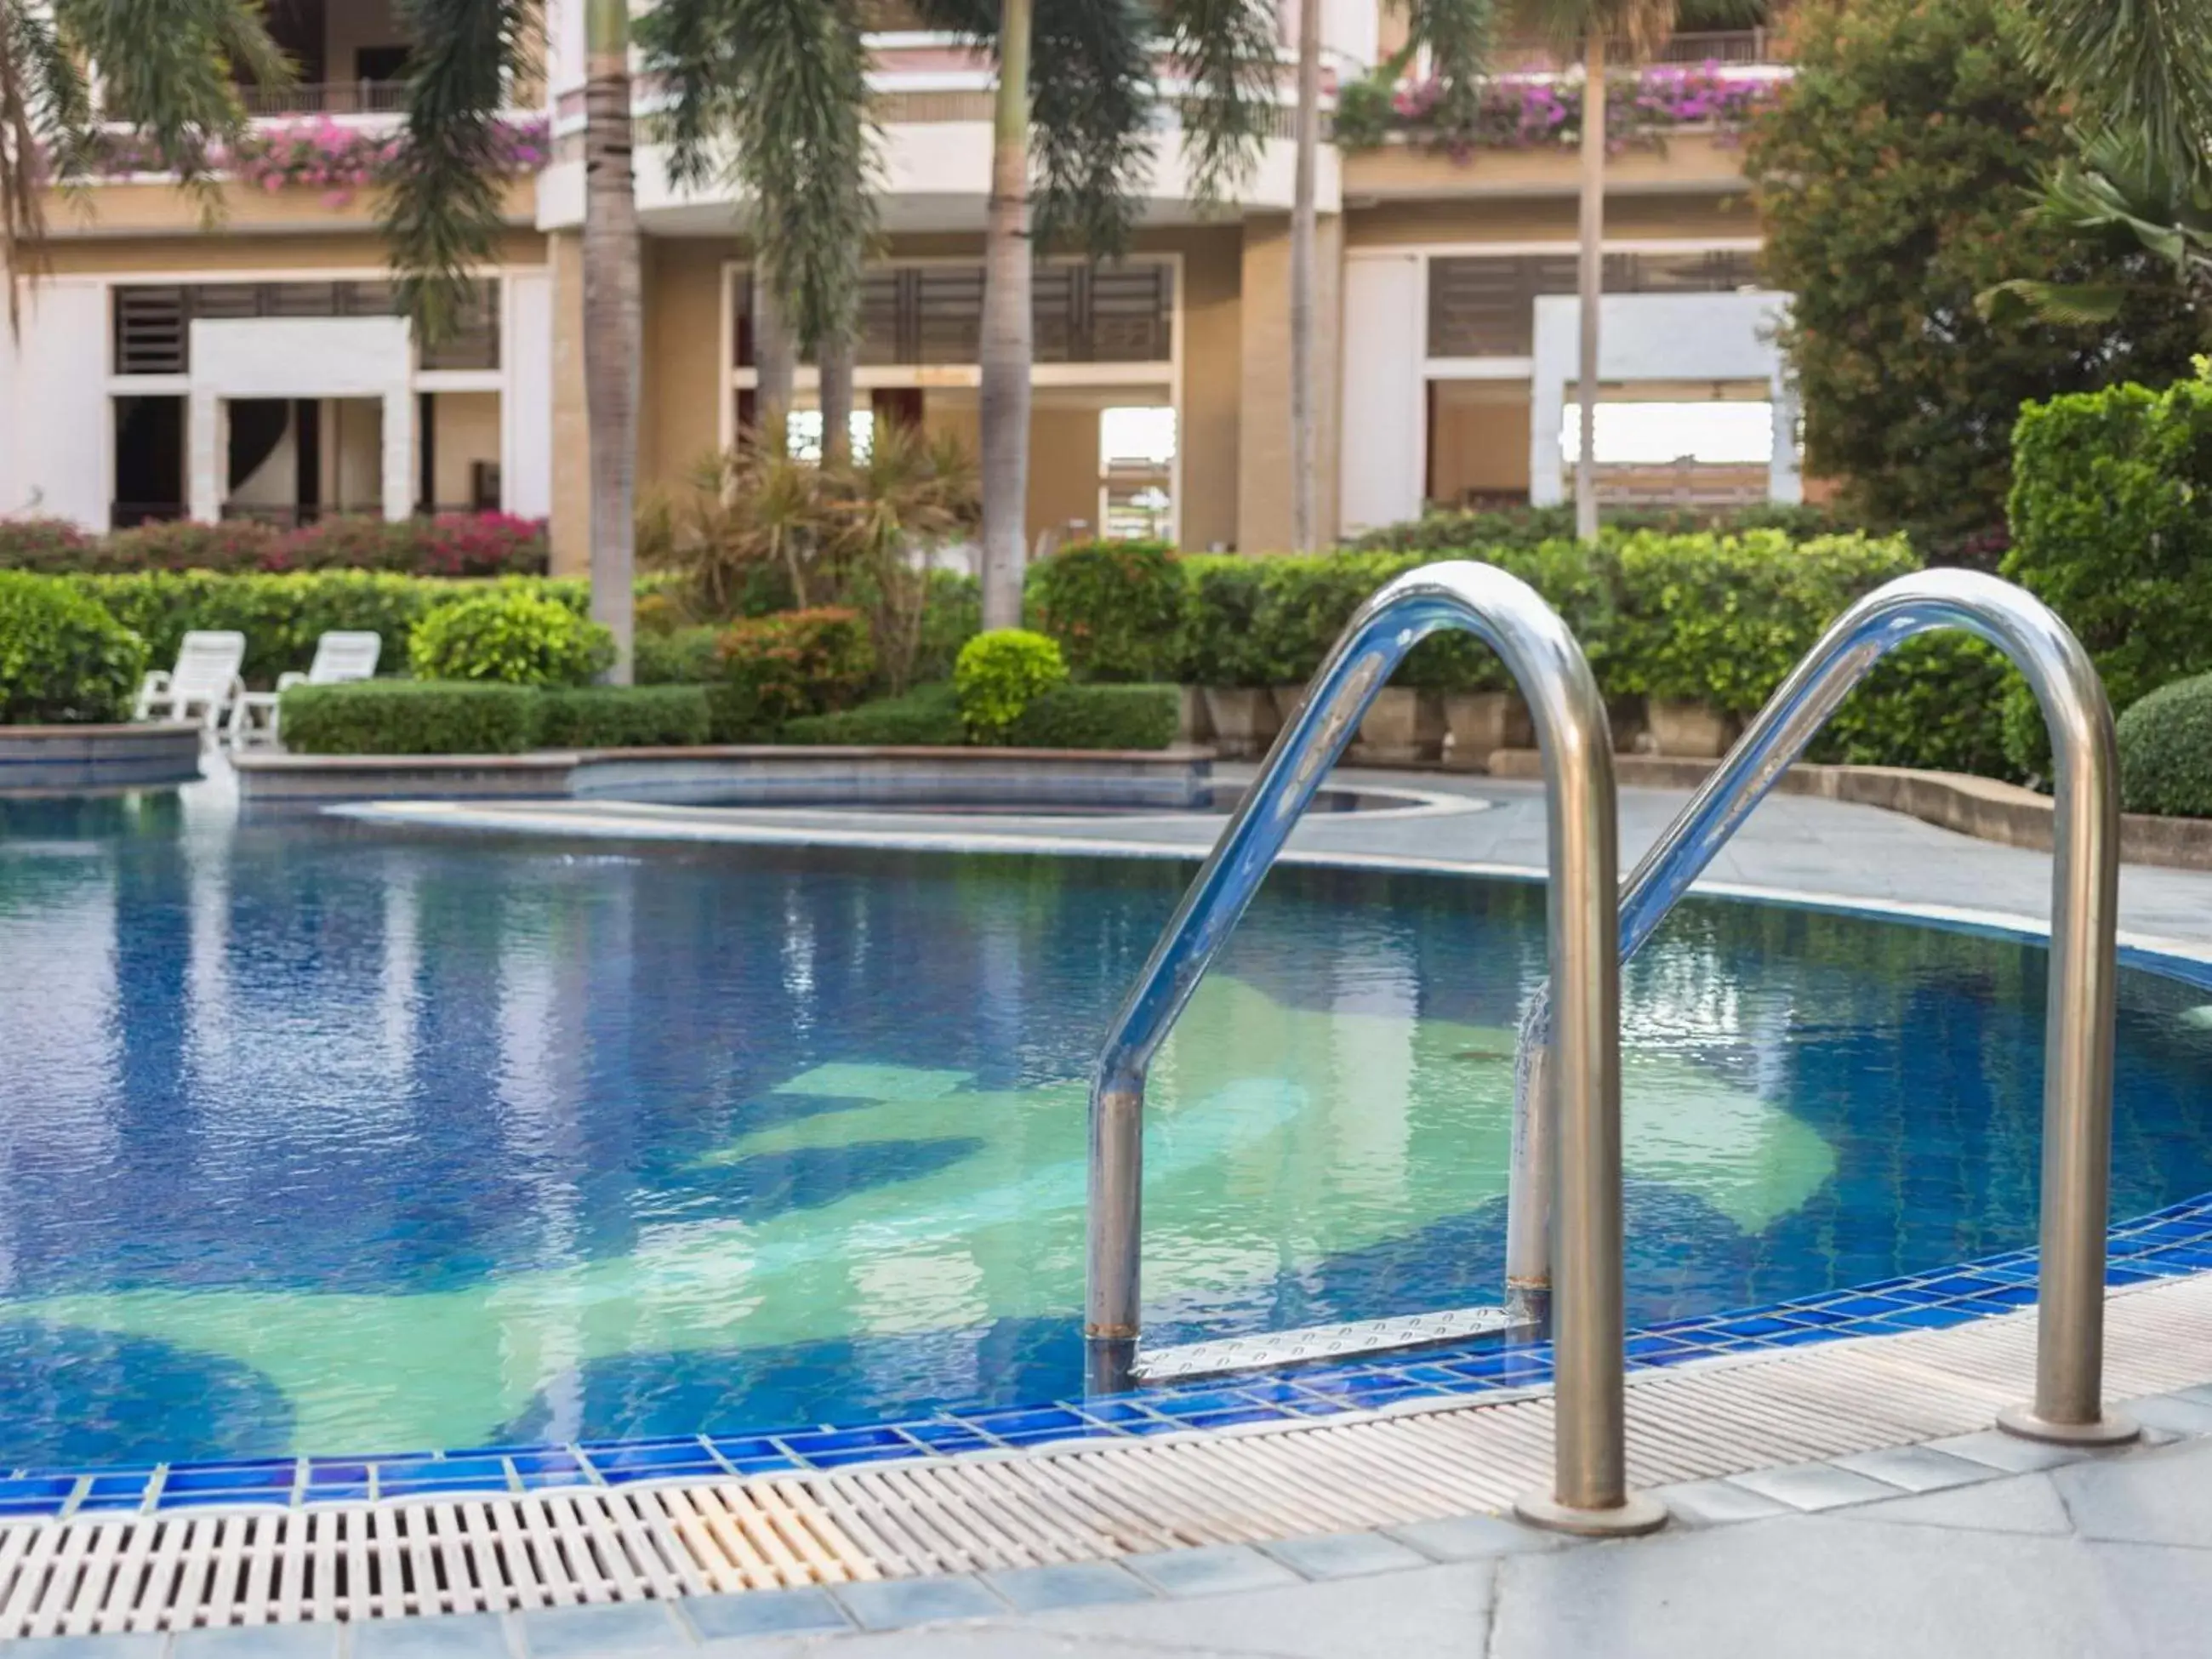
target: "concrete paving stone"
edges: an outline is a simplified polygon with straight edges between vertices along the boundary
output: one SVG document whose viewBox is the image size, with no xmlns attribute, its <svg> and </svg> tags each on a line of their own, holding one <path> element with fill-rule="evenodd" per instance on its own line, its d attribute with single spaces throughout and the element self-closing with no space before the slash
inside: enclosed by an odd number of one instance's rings
<svg viewBox="0 0 2212 1659">
<path fill-rule="evenodd" d="M 526 1650 L 531 1659 L 587 1659 L 592 1656 L 648 1652 L 690 1645 L 690 1638 L 664 1603 L 641 1601 L 586 1605 L 531 1610 L 519 1615 Z"/>
<path fill-rule="evenodd" d="M 1923 1446 L 1905 1446 L 1847 1455 L 1832 1460 L 1840 1467 L 1911 1492 L 1944 1490 L 1997 1478 L 1999 1473 L 1988 1465 L 1972 1462 Z"/>
<path fill-rule="evenodd" d="M 2077 1466 L 2055 1472 L 2050 1478 L 2071 1516 L 2075 1528 L 2084 1538 L 2212 1548 L 2212 1442 L 2199 1441 L 2145 1455 Z M 2203 1569 L 2212 1575 L 2212 1563 Z"/>
<path fill-rule="evenodd" d="M 1891 1484 L 1826 1463 L 1809 1463 L 1744 1473 L 1729 1478 L 1729 1482 L 1796 1510 L 1810 1512 L 1829 1510 L 1895 1496 L 1899 1488 Z"/>
<path fill-rule="evenodd" d="M 2082 1449 L 2021 1438 L 1993 1428 L 1924 1443 L 1933 1449 L 2011 1473 L 2023 1473 L 2050 1469 L 2081 1461 L 2092 1455 Z"/>
<path fill-rule="evenodd" d="M 681 1614 L 702 1639 L 711 1642 L 733 1638 L 848 1631 L 854 1627 L 844 1612 L 826 1590 L 811 1585 L 785 1589 L 761 1590 L 685 1597 L 678 1606 Z"/>
<path fill-rule="evenodd" d="M 2147 1430 L 2162 1431 L 2179 1437 L 2191 1438 L 2212 1435 L 2212 1403 L 2176 1395 L 2161 1395 L 2121 1402 L 2117 1409 L 2144 1425 Z"/>
<path fill-rule="evenodd" d="M 1270 1659 L 1478 1659 L 1484 1654 L 1495 1562 L 1470 1562 L 1384 1575 L 1291 1585 L 1270 1590 L 1048 1615 L 1038 1623 L 1054 1632 L 1143 1644 L 1142 1650 L 1157 1656 L 1165 1649 L 1182 1659 L 1193 1653 L 1266 1656 Z"/>
<path fill-rule="evenodd" d="M 1085 1562 L 994 1571 L 982 1575 L 986 1582 L 1019 1613 L 1026 1613 L 1080 1607 L 1152 1600 L 1156 1592 L 1142 1580 L 1113 1562 Z"/>
<path fill-rule="evenodd" d="M 1841 1514 L 1850 1521 L 2003 1533 L 2063 1535 L 2073 1531 L 2073 1522 L 2048 1473 L 2037 1473 L 1856 1506 Z"/>
<path fill-rule="evenodd" d="M 948 1576 L 856 1583 L 839 1586 L 834 1594 L 848 1613 L 866 1630 L 886 1630 L 932 1622 L 1002 1617 L 1009 1611 L 1006 1604 L 975 1577 Z"/>
<path fill-rule="evenodd" d="M 1248 1546 L 1229 1545 L 1145 1553 L 1124 1558 L 1121 1564 L 1167 1595 L 1194 1596 L 1256 1589 L 1298 1582 L 1297 1576 L 1286 1567 Z"/>
<path fill-rule="evenodd" d="M 349 1659 L 505 1659 L 509 1651 L 508 1632 L 503 1615 L 489 1612 L 362 1620 L 349 1626 Z"/>
<path fill-rule="evenodd" d="M 158 1659 L 168 1638 L 163 1634 L 149 1632 L 137 1634 L 74 1635 L 0 1641 L 0 1656 L 7 1659 Z"/>
<path fill-rule="evenodd" d="M 1475 1515 L 1417 1522 L 1388 1528 L 1385 1532 L 1438 1561 L 1451 1562 L 1487 1559 L 1504 1554 L 1565 1547 L 1569 1540 L 1560 1534 L 1542 1531 L 1496 1516 Z"/>
<path fill-rule="evenodd" d="M 170 1650 L 176 1659 L 334 1659 L 343 1626 L 335 1621 L 192 1629 L 176 1634 Z"/>
<path fill-rule="evenodd" d="M 1430 1565 L 1427 1558 L 1406 1544 L 1376 1532 L 1352 1532 L 1291 1539 L 1262 1545 L 1264 1552 L 1310 1579 L 1329 1579 L 1404 1570 Z"/>
<path fill-rule="evenodd" d="M 1680 1483 L 1653 1491 L 1652 1495 L 1664 1504 L 1674 1520 L 1695 1526 L 1725 1524 L 1799 1512 L 1777 1499 L 1724 1480 L 1708 1480 Z"/>
<path fill-rule="evenodd" d="M 1965 1659 L 1966 1656 L 2045 1659 L 2172 1651 L 2137 1642 L 2142 1623 L 2113 1591 L 2109 1571 L 2079 1540 L 1876 1527 L 1827 1515 L 1681 1533 L 1627 1544 L 1513 1559 L 1502 1568 L 1490 1659 Z M 2212 1573 L 2180 1597 L 2192 1609 L 2212 1602 Z M 2153 1587 L 2162 1594 L 2174 1579 L 2169 1570 Z M 2162 1608 L 2156 1616 L 2162 1630 L 2172 1616 Z"/>
</svg>

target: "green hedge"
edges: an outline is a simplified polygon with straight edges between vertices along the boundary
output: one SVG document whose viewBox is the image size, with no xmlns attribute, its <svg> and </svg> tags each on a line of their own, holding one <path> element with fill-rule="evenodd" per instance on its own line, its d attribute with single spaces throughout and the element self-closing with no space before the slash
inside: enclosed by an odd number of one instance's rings
<svg viewBox="0 0 2212 1659">
<path fill-rule="evenodd" d="M 1174 744 L 1179 724 L 1181 692 L 1174 684 L 1066 684 L 1046 691 L 1031 701 L 1007 730 L 1006 743 L 1018 747 L 1078 750 L 1160 750 Z"/>
<path fill-rule="evenodd" d="M 295 752 L 335 755 L 514 754 L 531 749 L 536 739 L 541 693 L 531 687 L 489 684 L 380 680 L 338 685 L 293 687 L 283 693 L 279 709 L 284 745 Z"/>
<path fill-rule="evenodd" d="M 2008 507 L 2013 541 L 2001 570 L 2057 610 L 2090 651 L 2115 708 L 2129 708 L 2158 688 L 2212 668 L 2212 368 L 2204 376 L 2156 392 L 2132 384 L 2024 407 L 2014 435 L 2014 481 Z M 2008 699 L 2005 714 L 2007 753 L 2023 771 L 2048 772 L 2050 751 L 2039 714 L 2023 684 Z"/>
<path fill-rule="evenodd" d="M 351 568 L 453 578 L 544 574 L 547 565 L 548 544 L 545 522 L 494 513 L 443 514 L 391 522 L 370 515 L 339 514 L 290 530 L 250 520 L 154 522 L 105 535 L 91 536 L 61 520 L 0 519 L 0 566 L 59 574 L 193 570 L 243 573 Z"/>
<path fill-rule="evenodd" d="M 1031 702 L 1046 692 L 1068 682 L 1069 672 L 1058 645 L 1048 636 L 1023 629 L 1005 629 L 982 633 L 964 646 L 956 663 L 953 680 L 963 721 L 973 738 L 984 743 L 1000 742 Z"/>
<path fill-rule="evenodd" d="M 957 691 L 948 680 L 915 688 L 902 696 L 872 701 L 847 710 L 793 720 L 783 726 L 777 739 L 787 744 L 865 746 L 957 747 L 968 742 L 966 728 L 961 718 Z"/>
<path fill-rule="evenodd" d="M 389 671 L 406 663 L 410 633 L 419 620 L 439 605 L 490 591 L 508 589 L 540 594 L 581 614 L 588 606 L 588 584 L 574 579 L 509 578 L 495 584 L 361 571 L 234 574 L 204 571 L 153 571 L 124 574 L 80 574 L 58 577 L 103 605 L 116 618 L 146 639 L 152 666 L 166 667 L 173 662 L 184 634 L 191 629 L 237 629 L 248 640 L 244 676 L 252 685 L 270 686 L 282 672 L 307 668 L 320 634 L 331 629 L 376 631 L 383 639 L 381 663 Z"/>
<path fill-rule="evenodd" d="M 1008 730 L 1005 741 L 1013 746 L 1090 750 L 1158 750 L 1175 741 L 1180 713 L 1180 689 L 1172 685 L 1117 684 L 1066 684 L 1047 690 L 1030 702 Z M 783 726 L 778 739 L 786 744 L 923 747 L 959 746 L 970 742 L 953 686 L 942 683 L 920 687 L 900 697 L 878 700 L 844 711 L 791 720 Z"/>
<path fill-rule="evenodd" d="M 2155 690 L 2128 708 L 2117 722 L 2124 805 L 2131 812 L 2212 817 L 2212 673 L 2181 680 Z"/>
<path fill-rule="evenodd" d="M 1030 626 L 1059 641 L 1070 673 L 1078 680 L 1121 683 L 1158 679 L 1174 672 L 1178 630 L 1183 611 L 1183 580 L 1174 548 L 1164 543 L 1139 540 L 1096 540 L 1070 545 L 1030 568 L 1025 583 L 1025 610 Z"/>
<path fill-rule="evenodd" d="M 544 690 L 539 696 L 534 743 L 540 747 L 589 749 L 701 745 L 711 741 L 711 719 L 708 693 L 704 686 L 676 684 L 629 687 L 598 686 Z"/>
<path fill-rule="evenodd" d="M 611 630 L 549 597 L 511 587 L 497 587 L 436 606 L 422 617 L 410 635 L 408 660 L 415 677 L 426 679 L 544 686 L 583 686 L 614 662 L 617 645 Z"/>
<path fill-rule="evenodd" d="M 116 721 L 128 718 L 146 662 L 145 641 L 92 599 L 61 580 L 15 571 L 0 571 L 0 725 Z"/>
</svg>

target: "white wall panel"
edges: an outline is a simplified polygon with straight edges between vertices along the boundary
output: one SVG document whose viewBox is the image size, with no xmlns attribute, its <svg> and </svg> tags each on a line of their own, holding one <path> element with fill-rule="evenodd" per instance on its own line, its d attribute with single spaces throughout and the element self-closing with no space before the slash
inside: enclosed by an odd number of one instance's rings
<svg viewBox="0 0 2212 1659">
<path fill-rule="evenodd" d="M 93 531 L 107 528 L 112 477 L 112 415 L 106 391 L 106 285 L 97 280 L 48 278 L 24 289 L 20 336 L 14 343 L 0 340 L 0 514 L 64 517 Z"/>
<path fill-rule="evenodd" d="M 526 517 L 548 517 L 551 510 L 553 363 L 553 297 L 550 271 L 529 270 L 513 273 L 507 278 L 507 309 L 503 349 L 507 384 L 502 397 L 502 483 L 505 511 Z"/>
<path fill-rule="evenodd" d="M 1340 499 L 1345 534 L 1414 517 L 1420 511 L 1424 472 L 1424 289 L 1421 256 L 1416 254 L 1352 257 L 1345 264 Z"/>
</svg>

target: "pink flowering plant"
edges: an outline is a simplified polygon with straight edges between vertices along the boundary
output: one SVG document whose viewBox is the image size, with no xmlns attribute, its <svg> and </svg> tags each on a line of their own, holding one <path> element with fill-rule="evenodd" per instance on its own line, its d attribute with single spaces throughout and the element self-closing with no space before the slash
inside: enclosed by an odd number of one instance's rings
<svg viewBox="0 0 2212 1659">
<path fill-rule="evenodd" d="M 386 125 L 351 125 L 325 116 L 296 120 L 258 122 L 238 144 L 212 152 L 210 164 L 246 185 L 274 193 L 290 187 L 319 189 L 332 207 L 346 205 L 359 191 L 380 186 L 396 163 L 404 141 L 398 129 Z M 498 170 L 507 177 L 534 174 L 550 161 L 550 125 L 543 116 L 508 119 L 500 124 L 495 152 Z M 165 171 L 155 151 L 142 141 L 127 135 L 110 138 L 95 155 L 94 172 L 110 178 Z"/>
<path fill-rule="evenodd" d="M 1482 84 L 1472 125 L 1449 131 L 1439 126 L 1435 112 L 1444 88 L 1437 79 L 1411 78 L 1390 85 L 1370 80 L 1345 88 L 1336 120 L 1338 142 L 1346 149 L 1373 148 L 1396 134 L 1462 155 L 1480 149 L 1572 147 L 1582 137 L 1580 84 L 1552 73 L 1497 75 Z M 1708 64 L 1702 65 L 1654 64 L 1607 81 L 1607 149 L 1656 144 L 1670 131 L 1697 127 L 1733 135 L 1778 95 L 1784 82 L 1772 70 L 1748 70 Z"/>
</svg>

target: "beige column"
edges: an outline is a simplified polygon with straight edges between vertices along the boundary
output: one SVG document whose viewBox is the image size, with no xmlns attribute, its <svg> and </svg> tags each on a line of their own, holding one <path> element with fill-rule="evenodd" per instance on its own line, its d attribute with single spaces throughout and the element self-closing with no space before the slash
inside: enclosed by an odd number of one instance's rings
<svg viewBox="0 0 2212 1659">
<path fill-rule="evenodd" d="M 1289 218 L 1285 216 L 1249 218 L 1244 225 L 1241 292 L 1242 390 L 1238 440 L 1237 545 L 1243 552 L 1269 553 L 1286 550 L 1291 540 L 1289 315 Z M 1340 517 L 1337 490 L 1343 240 L 1341 215 L 1322 215 L 1317 222 L 1316 362 L 1319 368 L 1317 465 L 1320 539 L 1325 544 L 1334 537 Z"/>
</svg>

